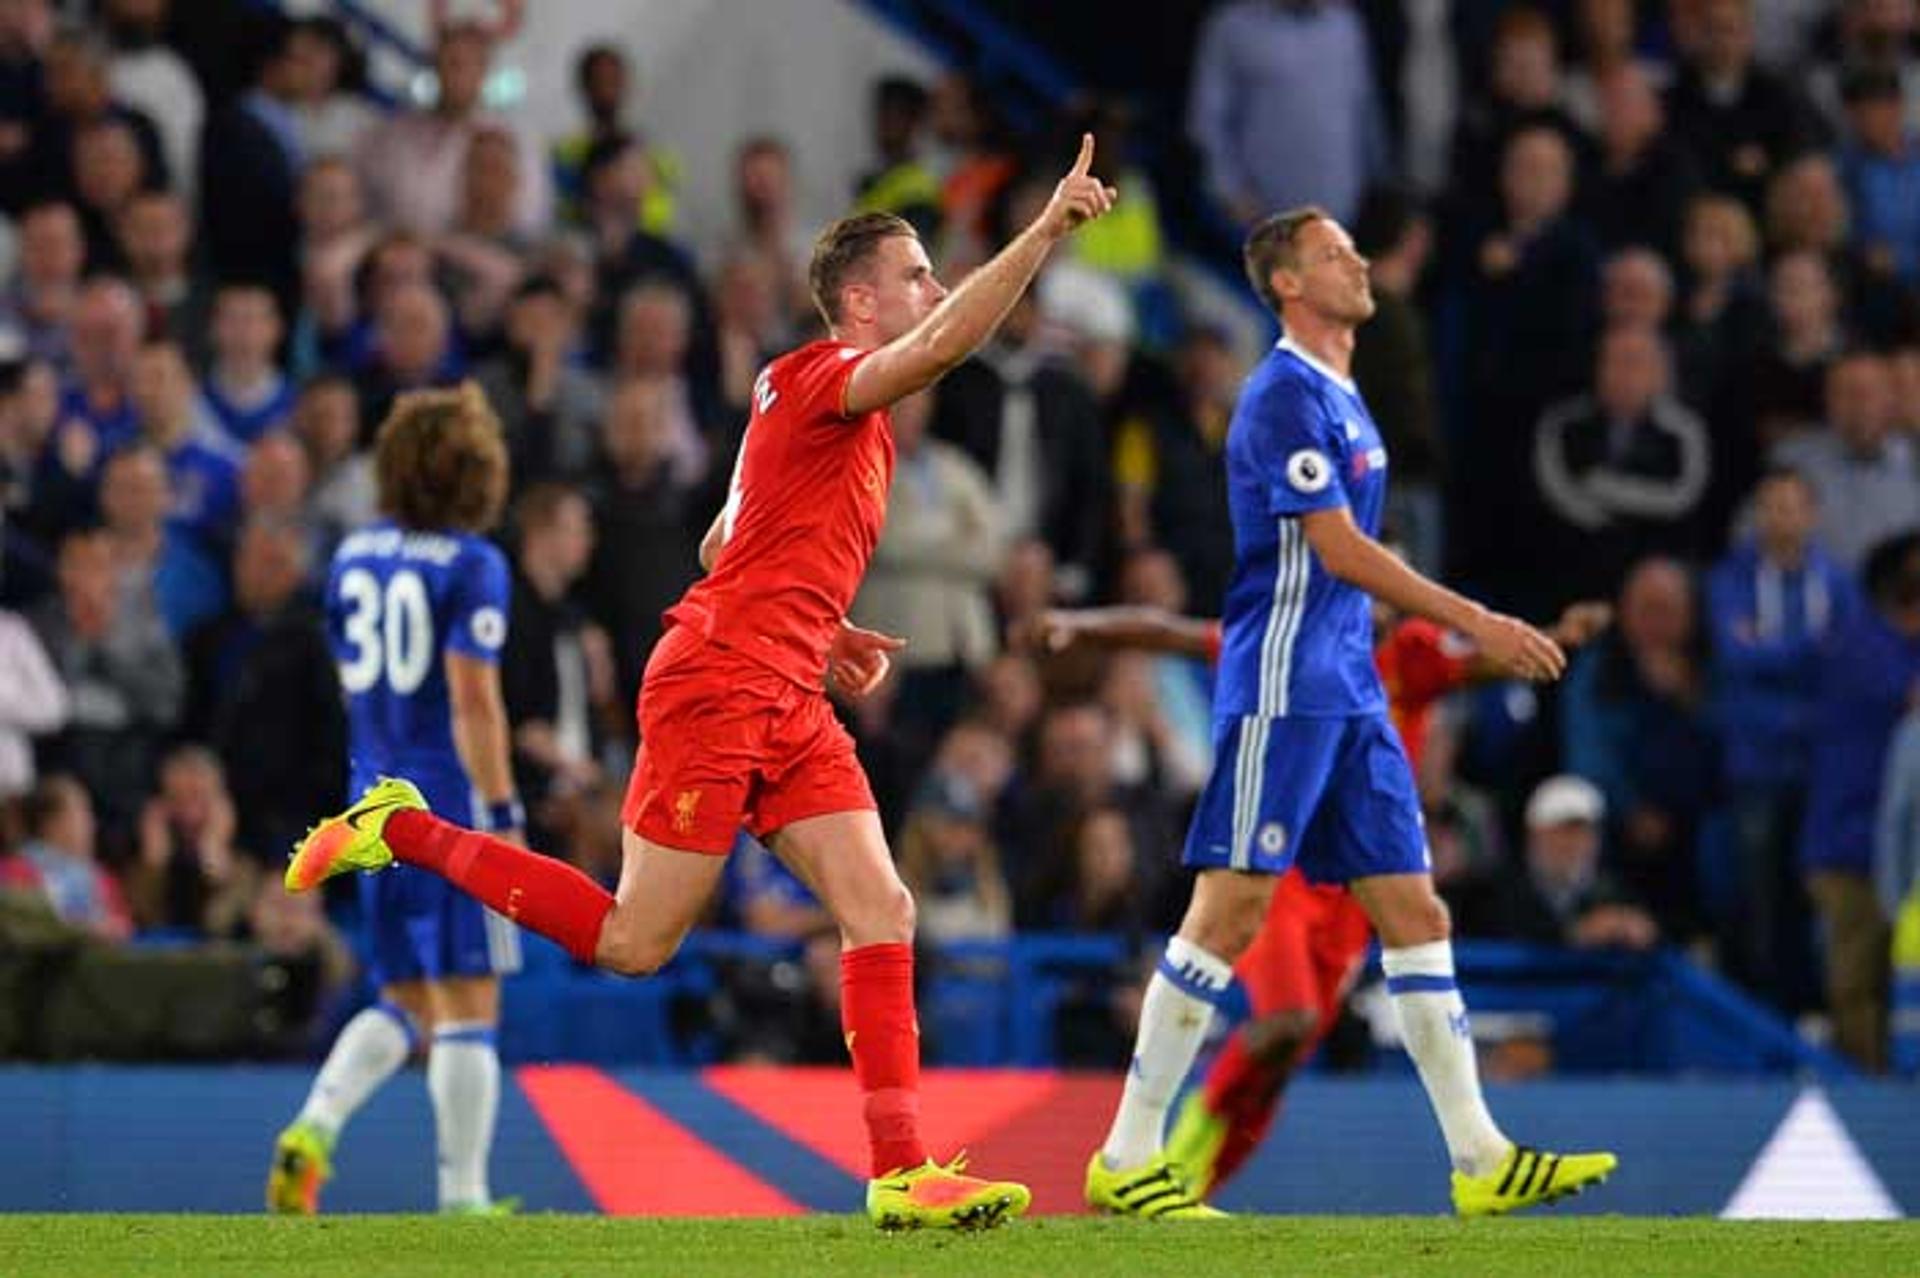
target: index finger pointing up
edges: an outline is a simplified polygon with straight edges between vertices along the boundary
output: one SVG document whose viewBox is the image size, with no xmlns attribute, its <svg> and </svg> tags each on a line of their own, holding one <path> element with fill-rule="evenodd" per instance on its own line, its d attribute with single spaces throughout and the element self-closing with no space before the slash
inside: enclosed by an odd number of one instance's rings
<svg viewBox="0 0 1920 1278">
<path fill-rule="evenodd" d="M 1089 132 L 1083 134 L 1079 154 L 1069 176 L 1076 177 L 1083 177 L 1089 173 L 1094 151 L 1094 136 Z"/>
</svg>

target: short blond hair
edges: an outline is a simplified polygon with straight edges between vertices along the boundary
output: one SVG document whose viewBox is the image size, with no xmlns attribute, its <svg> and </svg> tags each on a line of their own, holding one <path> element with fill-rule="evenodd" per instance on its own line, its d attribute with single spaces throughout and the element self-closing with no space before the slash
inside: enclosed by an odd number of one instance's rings
<svg viewBox="0 0 1920 1278">
<path fill-rule="evenodd" d="M 828 326 L 836 325 L 841 319 L 841 292 L 851 278 L 866 268 L 881 243 L 892 238 L 920 239 L 913 225 L 895 214 L 883 212 L 864 212 L 841 219 L 827 227 L 817 239 L 809 265 L 809 286 L 816 307 Z"/>
<path fill-rule="evenodd" d="M 1272 275 L 1279 269 L 1297 270 L 1300 264 L 1297 250 L 1298 238 L 1305 227 L 1316 221 L 1331 220 L 1330 214 L 1319 206 L 1305 205 L 1271 215 L 1254 226 L 1243 244 L 1243 263 L 1249 282 L 1264 305 L 1278 316 L 1281 301 L 1272 286 Z"/>
</svg>

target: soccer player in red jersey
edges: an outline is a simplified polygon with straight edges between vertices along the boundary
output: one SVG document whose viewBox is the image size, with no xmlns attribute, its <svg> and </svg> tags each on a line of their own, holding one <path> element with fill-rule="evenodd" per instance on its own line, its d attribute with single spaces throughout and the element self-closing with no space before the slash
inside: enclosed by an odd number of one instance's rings
<svg viewBox="0 0 1920 1278">
<path fill-rule="evenodd" d="M 843 1028 L 863 1100 L 873 1163 L 867 1211 L 880 1227 L 990 1227 L 1027 1209 L 1026 1186 L 978 1179 L 930 1159 L 919 1135 L 919 1039 L 913 999 L 913 900 L 897 873 L 851 739 L 832 714 L 827 686 L 857 699 L 878 687 L 903 641 L 847 625 L 846 616 L 881 531 L 895 458 L 887 407 L 933 383 L 986 342 L 1061 238 L 1111 207 L 1116 192 L 1091 174 L 1091 136 L 1037 219 L 950 293 L 941 285 L 912 226 L 891 214 L 859 214 L 829 226 L 815 246 L 809 280 L 831 336 L 777 359 L 760 375 L 726 503 L 700 547 L 707 573 L 668 614 L 669 627 L 650 657 L 638 705 L 641 744 L 624 806 L 623 871 L 613 896 L 572 867 L 431 816 L 405 781 L 385 781 L 304 839 L 286 873 L 290 888 L 307 889 L 331 874 L 399 861 L 436 872 L 523 926 L 556 940 L 578 959 L 634 976 L 655 971 L 671 957 L 711 896 L 738 828 L 745 826 L 796 871 L 832 913 L 842 930 Z"/>
<path fill-rule="evenodd" d="M 1332 1029 L 1373 937 L 1367 914 L 1343 886 L 1310 883 L 1296 866 L 1281 877 L 1260 931 L 1233 969 L 1248 998 L 1250 1017 L 1231 1033 L 1200 1087 L 1186 1098 L 1166 1147 L 1194 1197 L 1203 1199 L 1239 1169 L 1272 1128 L 1287 1082 Z M 1495 672 L 1478 659 L 1471 645 L 1421 617 L 1401 617 L 1376 605 L 1376 660 L 1389 701 L 1389 712 L 1417 774 L 1435 705 L 1447 695 Z M 1127 607 L 1047 612 L 1035 624 L 1033 638 L 1043 648 L 1059 652 L 1077 642 L 1182 653 L 1217 663 L 1222 640 L 1220 622 L 1180 617 L 1153 607 Z M 1548 635 L 1570 650 L 1590 640 L 1611 618 L 1606 604 L 1584 603 L 1569 607 Z"/>
</svg>

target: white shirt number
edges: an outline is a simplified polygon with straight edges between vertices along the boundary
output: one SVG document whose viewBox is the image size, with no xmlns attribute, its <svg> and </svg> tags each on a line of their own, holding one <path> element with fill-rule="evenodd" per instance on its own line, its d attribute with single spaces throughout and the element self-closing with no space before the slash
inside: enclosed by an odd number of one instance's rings
<svg viewBox="0 0 1920 1278">
<path fill-rule="evenodd" d="M 417 573 L 402 570 L 389 578 L 383 591 L 377 578 L 365 569 L 354 568 L 342 575 L 338 589 L 351 610 L 344 623 L 345 638 L 353 651 L 340 670 L 343 687 L 351 694 L 367 692 L 384 678 L 392 693 L 405 696 L 419 689 L 430 671 L 435 649 L 431 610 L 425 584 Z"/>
</svg>

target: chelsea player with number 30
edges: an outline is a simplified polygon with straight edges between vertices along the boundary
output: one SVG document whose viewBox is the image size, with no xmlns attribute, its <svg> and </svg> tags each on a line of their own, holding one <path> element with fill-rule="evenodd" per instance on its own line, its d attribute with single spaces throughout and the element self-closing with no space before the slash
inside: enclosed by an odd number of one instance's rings
<svg viewBox="0 0 1920 1278">
<path fill-rule="evenodd" d="M 1249 280 L 1287 333 L 1244 385 L 1230 428 L 1225 459 L 1237 559 L 1225 603 L 1223 644 L 1214 707 L 1215 770 L 1196 807 L 1184 858 L 1198 873 L 1189 909 L 1146 991 L 1131 1069 L 1110 1134 L 1087 1168 L 1086 1199 L 1095 1209 L 1160 1220 L 1219 1216 L 1184 1179 L 1163 1148 L 1167 1109 L 1199 1050 L 1213 1009 L 1266 915 L 1277 878 L 1297 863 L 1310 882 L 1346 884 L 1370 917 L 1382 943 L 1387 989 L 1451 1154 L 1453 1203 L 1463 1216 L 1499 1213 L 1566 1195 L 1608 1175 L 1617 1161 L 1609 1154 L 1555 1155 L 1511 1143 L 1492 1120 L 1482 1097 L 1465 1008 L 1455 981 L 1447 910 L 1434 891 L 1413 772 L 1391 723 L 1376 666 L 1369 595 L 1469 637 L 1493 669 L 1540 682 L 1559 678 L 1566 658 L 1554 641 L 1521 621 L 1494 613 L 1416 573 L 1377 541 L 1389 462 L 1381 438 L 1349 374 L 1355 331 L 1374 311 L 1366 261 L 1338 222 L 1310 206 L 1271 216 L 1251 231 L 1244 253 Z"/>
<path fill-rule="evenodd" d="M 498 663 L 505 636 L 510 580 L 504 556 L 482 535 L 496 522 L 507 489 L 508 464 L 500 426 L 476 385 L 401 395 L 377 437 L 376 464 L 382 520 L 346 537 L 332 561 L 326 600 L 329 636 L 348 706 L 352 794 L 359 794 L 385 775 L 397 776 L 414 802 L 517 842 L 525 819 L 514 793 Z M 345 1025 L 297 1118 L 278 1138 L 267 1193 L 270 1211 L 310 1215 L 331 1169 L 332 1148 L 346 1119 L 424 1043 L 438 1138 L 439 1206 L 448 1213 L 493 1213 L 486 1169 L 500 1092 L 495 1044 L 500 976 L 519 967 L 519 932 L 510 922 L 427 871 L 401 866 L 358 880 L 379 1002 Z"/>
</svg>

